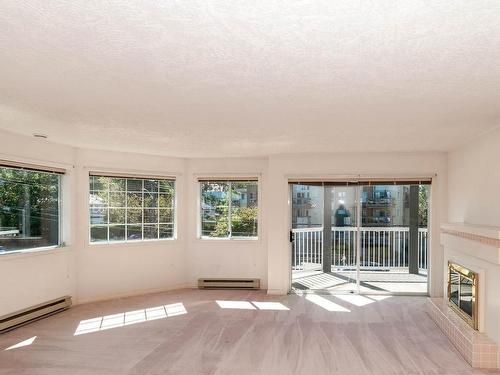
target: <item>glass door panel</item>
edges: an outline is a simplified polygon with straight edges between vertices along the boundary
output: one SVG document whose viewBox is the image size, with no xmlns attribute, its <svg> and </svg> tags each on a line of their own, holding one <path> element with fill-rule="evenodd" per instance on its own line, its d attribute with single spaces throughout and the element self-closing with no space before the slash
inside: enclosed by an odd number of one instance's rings
<svg viewBox="0 0 500 375">
<path fill-rule="evenodd" d="M 427 232 L 426 219 L 427 206 L 427 200 L 426 187 L 417 185 L 371 185 L 361 187 L 361 225 L 360 230 L 359 285 L 361 293 L 427 293 L 427 278 L 425 262 L 427 247 L 426 236 Z"/>
<path fill-rule="evenodd" d="M 322 273 L 323 265 L 323 231 L 324 209 L 324 190 L 322 185 L 294 184 L 290 185 L 291 194 L 292 222 L 291 237 L 292 255 L 291 259 L 292 267 L 292 288 L 301 290 L 308 289 L 314 289 L 317 276 Z"/>
<path fill-rule="evenodd" d="M 338 282 L 328 288 L 332 291 L 345 292 L 352 292 L 357 290 L 357 241 L 358 223 L 357 216 L 358 186 L 340 186 L 325 186 L 327 193 L 331 194 L 331 204 L 330 208 L 331 218 L 331 279 Z"/>
</svg>

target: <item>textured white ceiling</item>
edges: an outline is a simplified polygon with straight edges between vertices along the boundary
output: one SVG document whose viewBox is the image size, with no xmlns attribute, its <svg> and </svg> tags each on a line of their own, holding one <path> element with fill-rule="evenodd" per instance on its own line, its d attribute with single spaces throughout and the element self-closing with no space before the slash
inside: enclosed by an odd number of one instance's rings
<svg viewBox="0 0 500 375">
<path fill-rule="evenodd" d="M 88 1 L 36 1 L 2 0 L 0 11 L 0 128 L 27 134 L 35 132 L 48 133 L 50 140 L 76 146 L 180 156 L 247 156 L 297 152 L 391 151 L 448 150 L 500 124 L 500 1 L 331 1 L 266 0 L 262 1 Z"/>
</svg>

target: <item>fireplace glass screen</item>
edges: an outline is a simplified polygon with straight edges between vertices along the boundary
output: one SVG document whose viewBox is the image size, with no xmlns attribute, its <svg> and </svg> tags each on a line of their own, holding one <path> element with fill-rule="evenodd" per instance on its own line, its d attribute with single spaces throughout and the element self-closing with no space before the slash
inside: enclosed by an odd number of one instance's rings
<svg viewBox="0 0 500 375">
<path fill-rule="evenodd" d="M 458 307 L 459 307 L 460 303 L 459 304 L 460 297 L 459 299 L 460 281 L 460 274 L 454 270 L 450 270 L 450 302 L 454 304 Z"/>
<path fill-rule="evenodd" d="M 448 279 L 448 297 L 450 305 L 458 314 L 474 328 L 477 329 L 477 274 L 472 271 L 467 269 L 464 267 L 450 262 L 448 266 L 449 270 Z"/>
</svg>

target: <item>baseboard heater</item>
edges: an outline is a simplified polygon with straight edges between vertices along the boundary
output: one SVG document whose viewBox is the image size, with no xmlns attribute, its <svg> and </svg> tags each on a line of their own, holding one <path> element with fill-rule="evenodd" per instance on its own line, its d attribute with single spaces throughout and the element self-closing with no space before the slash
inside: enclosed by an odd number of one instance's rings
<svg viewBox="0 0 500 375">
<path fill-rule="evenodd" d="M 5 315 L 0 317 L 0 334 L 37 320 L 41 319 L 67 309 L 72 305 L 71 296 L 65 296 L 52 300 L 24 309 Z"/>
<path fill-rule="evenodd" d="M 199 289 L 246 289 L 255 290 L 260 289 L 260 279 L 256 279 L 236 278 L 200 278 L 198 281 L 198 285 Z"/>
</svg>

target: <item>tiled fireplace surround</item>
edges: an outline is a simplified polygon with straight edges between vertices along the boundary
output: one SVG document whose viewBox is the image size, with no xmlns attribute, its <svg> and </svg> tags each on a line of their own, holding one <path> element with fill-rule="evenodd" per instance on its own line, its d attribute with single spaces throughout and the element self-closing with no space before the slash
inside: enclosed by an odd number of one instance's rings
<svg viewBox="0 0 500 375">
<path fill-rule="evenodd" d="M 432 318 L 470 365 L 476 368 L 496 368 L 498 359 L 498 348 L 494 341 L 489 338 L 486 334 L 473 330 L 465 321 L 449 308 L 446 301 L 442 298 L 429 298 L 427 302 L 427 311 Z"/>
<path fill-rule="evenodd" d="M 447 277 L 445 277 L 444 298 L 429 298 L 427 302 L 427 309 L 428 313 L 470 365 L 476 368 L 500 368 L 500 350 L 494 340 L 489 337 L 484 320 L 488 303 L 485 292 L 488 287 L 497 289 L 500 299 L 500 285 L 487 285 L 486 272 L 500 272 L 500 228 L 496 228 L 461 224 L 443 224 L 441 242 L 444 249 L 446 268 L 445 272 L 448 272 L 447 262 L 452 261 L 471 269 L 479 274 L 479 330 L 475 330 L 470 326 L 455 312 L 448 306 L 447 293 Z M 497 322 L 500 326 L 500 314 Z"/>
</svg>

